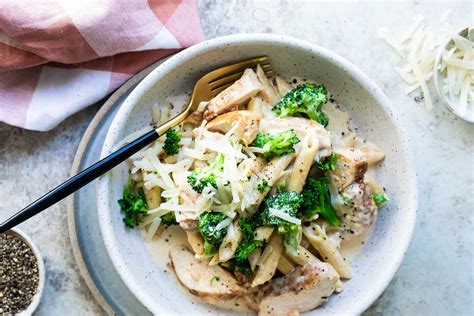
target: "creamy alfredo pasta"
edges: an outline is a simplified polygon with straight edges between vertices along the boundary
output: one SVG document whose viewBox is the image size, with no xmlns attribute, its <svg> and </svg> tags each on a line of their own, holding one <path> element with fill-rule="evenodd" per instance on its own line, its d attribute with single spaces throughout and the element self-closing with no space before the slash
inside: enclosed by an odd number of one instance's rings
<svg viewBox="0 0 474 316">
<path fill-rule="evenodd" d="M 340 251 L 341 244 L 363 234 L 375 221 L 377 209 L 388 200 L 381 187 L 366 174 L 368 167 L 384 159 L 384 153 L 375 145 L 359 137 L 349 129 L 349 116 L 331 100 L 325 87 L 296 79 L 288 82 L 279 77 L 267 78 L 259 66 L 256 71 L 248 68 L 238 81 L 211 100 L 205 102 L 182 124 L 132 158 L 130 180 L 119 203 L 125 216 L 124 221 L 127 226 L 143 228 L 147 240 L 152 242 L 169 226 L 181 227 L 188 239 L 171 247 L 169 256 L 179 282 L 193 294 L 211 304 L 225 306 L 230 300 L 259 314 L 295 314 L 316 308 L 325 302 L 332 294 L 344 290 L 342 281 L 352 277 L 351 267 Z M 159 124 L 169 119 L 174 111 L 166 107 L 152 110 L 154 123 Z"/>
</svg>

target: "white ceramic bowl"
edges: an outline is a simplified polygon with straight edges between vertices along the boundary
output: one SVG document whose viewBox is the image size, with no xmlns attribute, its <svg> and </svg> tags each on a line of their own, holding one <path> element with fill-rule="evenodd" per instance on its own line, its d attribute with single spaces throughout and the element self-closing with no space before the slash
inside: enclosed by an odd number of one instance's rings
<svg viewBox="0 0 474 316">
<path fill-rule="evenodd" d="M 33 297 L 31 302 L 27 309 L 17 314 L 20 316 L 25 316 L 32 315 L 37 308 L 39 304 L 44 290 L 45 276 L 45 269 L 43 259 L 39 250 L 34 244 L 30 237 L 28 235 L 18 228 L 12 228 L 10 231 L 24 241 L 31 249 L 36 258 L 38 266 L 39 277 L 39 281 L 37 291 Z"/>
<path fill-rule="evenodd" d="M 157 102 L 164 104 L 165 96 L 191 92 L 194 83 L 200 76 L 219 66 L 260 55 L 268 55 L 277 73 L 287 76 L 298 76 L 315 80 L 325 85 L 337 101 L 349 112 L 359 133 L 382 147 L 386 154 L 382 167 L 377 169 L 376 176 L 386 187 L 391 200 L 387 207 L 380 211 L 374 232 L 352 264 L 354 278 L 346 283 L 344 292 L 333 296 L 320 308 L 309 314 L 357 314 L 365 310 L 382 292 L 389 283 L 401 262 L 410 240 L 415 223 L 417 202 L 416 180 L 407 149 L 407 140 L 402 133 L 402 123 L 394 112 L 393 106 L 377 85 L 352 64 L 322 47 L 295 38 L 264 34 L 240 34 L 213 39 L 191 47 L 170 58 L 146 77 L 133 91 L 117 114 L 106 137 L 102 156 L 109 154 L 120 140 L 127 135 L 142 128 L 151 122 L 151 106 Z M 128 169 L 125 163 L 99 179 L 97 196 L 100 226 L 106 246 L 112 261 L 123 280 L 142 304 L 155 314 L 178 314 L 193 315 L 208 314 L 214 307 L 194 301 L 180 286 L 174 275 L 158 269 L 150 254 L 139 231 L 125 229 L 117 202 L 128 179 Z"/>
</svg>

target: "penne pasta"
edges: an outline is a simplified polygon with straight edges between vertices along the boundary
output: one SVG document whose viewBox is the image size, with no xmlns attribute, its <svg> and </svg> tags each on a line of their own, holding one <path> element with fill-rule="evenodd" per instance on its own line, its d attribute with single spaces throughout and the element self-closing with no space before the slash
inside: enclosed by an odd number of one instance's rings
<svg viewBox="0 0 474 316">
<path fill-rule="evenodd" d="M 274 230 L 274 227 L 263 226 L 256 229 L 255 234 L 255 239 L 259 240 L 263 240 L 268 241 Z"/>
<path fill-rule="evenodd" d="M 277 90 L 281 98 L 283 98 L 292 88 L 292 86 L 280 77 L 276 75 L 275 79 L 277 88 Z"/>
<path fill-rule="evenodd" d="M 242 161 L 238 168 L 241 173 L 245 174 L 246 177 L 250 177 L 254 174 L 259 173 L 265 165 L 266 163 L 265 159 L 258 157 L 257 156 L 254 160 L 250 159 L 246 159 Z"/>
<path fill-rule="evenodd" d="M 356 143 L 356 134 L 352 132 L 349 132 L 344 135 L 344 136 L 340 138 L 337 144 L 338 146 L 343 147 L 348 147 L 352 148 L 355 147 Z"/>
<path fill-rule="evenodd" d="M 164 229 L 164 225 L 161 225 L 161 218 L 153 214 L 150 214 L 144 218 L 141 226 L 146 226 L 146 240 L 150 241 L 160 236 Z M 149 189 L 143 187 L 144 192 L 147 205 L 148 209 L 155 209 L 159 207 L 161 202 L 161 189 L 158 187 L 153 187 Z M 147 171 L 142 171 L 144 177 Z"/>
<path fill-rule="evenodd" d="M 271 279 L 275 273 L 282 250 L 283 246 L 281 234 L 273 234 L 269 242 L 265 247 L 259 259 L 258 264 L 258 268 L 254 278 L 252 282 L 251 287 L 255 287 L 264 283 Z"/>
<path fill-rule="evenodd" d="M 214 266 L 218 264 L 219 262 L 220 264 L 219 253 L 218 253 L 216 254 L 215 254 L 209 262 L 210 267 L 211 266 Z M 197 256 L 200 257 L 202 256 Z"/>
<path fill-rule="evenodd" d="M 144 188 L 144 191 L 147 202 L 147 205 L 149 209 L 154 209 L 159 207 L 161 203 L 161 189 L 158 187 L 154 187 L 150 189 L 148 189 Z"/>
<path fill-rule="evenodd" d="M 275 186 L 287 186 L 289 181 L 289 179 L 293 171 L 292 167 L 290 167 L 282 172 L 281 175 L 274 185 Z"/>
<path fill-rule="evenodd" d="M 365 155 L 367 159 L 368 165 L 372 165 L 384 159 L 385 155 L 383 151 L 377 146 L 371 142 L 368 141 L 357 137 L 355 140 L 355 148 L 357 148 L 362 151 Z"/>
<path fill-rule="evenodd" d="M 250 177 L 248 189 L 244 194 L 243 200 L 241 206 L 243 208 L 247 208 L 260 205 L 270 190 L 271 187 L 275 185 L 280 177 L 283 173 L 284 169 L 291 163 L 295 156 L 294 154 L 289 154 L 282 157 L 276 157 L 271 160 L 262 170 L 258 175 L 254 175 Z M 263 190 L 258 190 L 258 185 L 264 181 L 268 184 Z"/>
<path fill-rule="evenodd" d="M 269 186 L 273 186 L 277 181 L 280 177 L 287 166 L 292 162 L 295 157 L 295 154 L 289 154 L 282 157 L 275 157 L 262 169 L 261 176 L 262 179 L 266 180 Z M 269 190 L 266 190 L 262 193 L 261 193 L 259 198 L 255 204 L 260 204 L 266 194 Z"/>
<path fill-rule="evenodd" d="M 192 230 L 194 231 L 186 231 L 188 241 L 192 249 L 196 255 L 202 255 L 204 251 L 204 243 L 203 239 L 201 235 L 197 230 Z"/>
<path fill-rule="evenodd" d="M 366 179 L 366 182 L 369 186 L 371 190 L 373 193 L 382 192 L 384 191 L 383 187 L 374 179 L 372 177 L 366 176 L 365 181 Z"/>
<path fill-rule="evenodd" d="M 318 146 L 318 139 L 316 135 L 312 130 L 308 130 L 308 132 L 301 145 L 299 153 L 295 160 L 292 172 L 289 177 L 288 190 L 291 191 L 301 192 L 305 183 L 308 174 L 317 152 Z"/>
<path fill-rule="evenodd" d="M 276 104 L 279 100 L 280 99 L 277 94 L 275 88 L 271 82 L 266 76 L 260 64 L 257 67 L 256 73 L 259 80 L 263 87 L 263 90 L 259 93 L 262 97 L 268 104 L 272 105 Z"/>
<path fill-rule="evenodd" d="M 296 256 L 292 256 L 290 257 L 293 261 L 299 265 L 304 266 L 304 265 L 309 263 L 309 264 L 321 261 L 313 254 L 308 250 L 305 248 L 301 246 L 299 246 L 297 255 Z"/>
<path fill-rule="evenodd" d="M 336 293 L 340 293 L 343 292 L 344 288 L 344 285 L 342 281 L 340 280 L 338 280 L 336 284 L 335 291 Z"/>
<path fill-rule="evenodd" d="M 262 253 L 262 248 L 258 248 L 254 250 L 249 254 L 248 259 L 251 270 L 254 271 L 257 266 L 257 265 Z"/>
<path fill-rule="evenodd" d="M 313 223 L 308 227 L 303 227 L 303 233 L 308 240 L 311 244 L 319 253 L 325 262 L 330 263 L 339 274 L 341 278 L 349 279 L 353 277 L 352 276 L 351 268 L 342 256 L 338 249 L 319 227 L 317 224 Z"/>
<path fill-rule="evenodd" d="M 283 254 L 282 254 L 279 259 L 277 267 L 278 271 L 286 275 L 293 271 L 295 267 L 289 259 Z"/>
<path fill-rule="evenodd" d="M 219 248 L 218 255 L 218 262 L 224 262 L 231 259 L 233 257 L 236 250 L 242 238 L 240 230 L 237 226 L 237 222 L 233 222 L 229 227 L 226 235 Z"/>
<path fill-rule="evenodd" d="M 149 226 L 146 232 L 146 237 L 144 238 L 148 241 L 151 241 L 154 237 L 158 230 L 161 225 L 161 218 L 155 218 Z"/>
</svg>

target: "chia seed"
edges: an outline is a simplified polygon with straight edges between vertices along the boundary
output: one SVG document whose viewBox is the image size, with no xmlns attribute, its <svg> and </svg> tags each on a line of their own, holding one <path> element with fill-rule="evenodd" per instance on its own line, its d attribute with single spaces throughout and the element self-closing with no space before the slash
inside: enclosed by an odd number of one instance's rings
<svg viewBox="0 0 474 316">
<path fill-rule="evenodd" d="M 37 259 L 32 250 L 20 237 L 13 233 L 8 232 L 0 235 L 0 315 L 19 313 L 28 307 L 37 291 L 39 282 L 39 271 Z"/>
</svg>

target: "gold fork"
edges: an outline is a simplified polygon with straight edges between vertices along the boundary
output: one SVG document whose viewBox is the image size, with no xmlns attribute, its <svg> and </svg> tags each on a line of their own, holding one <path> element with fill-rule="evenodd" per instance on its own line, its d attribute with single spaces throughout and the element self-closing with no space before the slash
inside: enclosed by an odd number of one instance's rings
<svg viewBox="0 0 474 316">
<path fill-rule="evenodd" d="M 267 77 L 271 77 L 274 74 L 272 68 L 267 56 L 262 56 L 219 68 L 206 74 L 197 81 L 195 85 L 188 105 L 185 110 L 169 121 L 156 128 L 155 131 L 160 135 L 184 121 L 189 115 L 196 110 L 202 101 L 208 101 L 230 86 L 242 76 L 245 69 L 255 67 L 260 64 Z"/>
<path fill-rule="evenodd" d="M 246 68 L 252 68 L 261 65 L 267 77 L 273 76 L 273 71 L 267 56 L 261 56 L 219 68 L 201 77 L 195 84 L 189 104 L 180 114 L 123 147 L 106 157 L 69 179 L 26 207 L 15 214 L 0 225 L 0 234 L 30 218 L 56 203 L 105 173 L 125 160 L 166 133 L 169 129 L 174 127 L 181 123 L 193 112 L 197 109 L 200 102 L 210 100 L 231 85 L 240 78 Z"/>
</svg>

